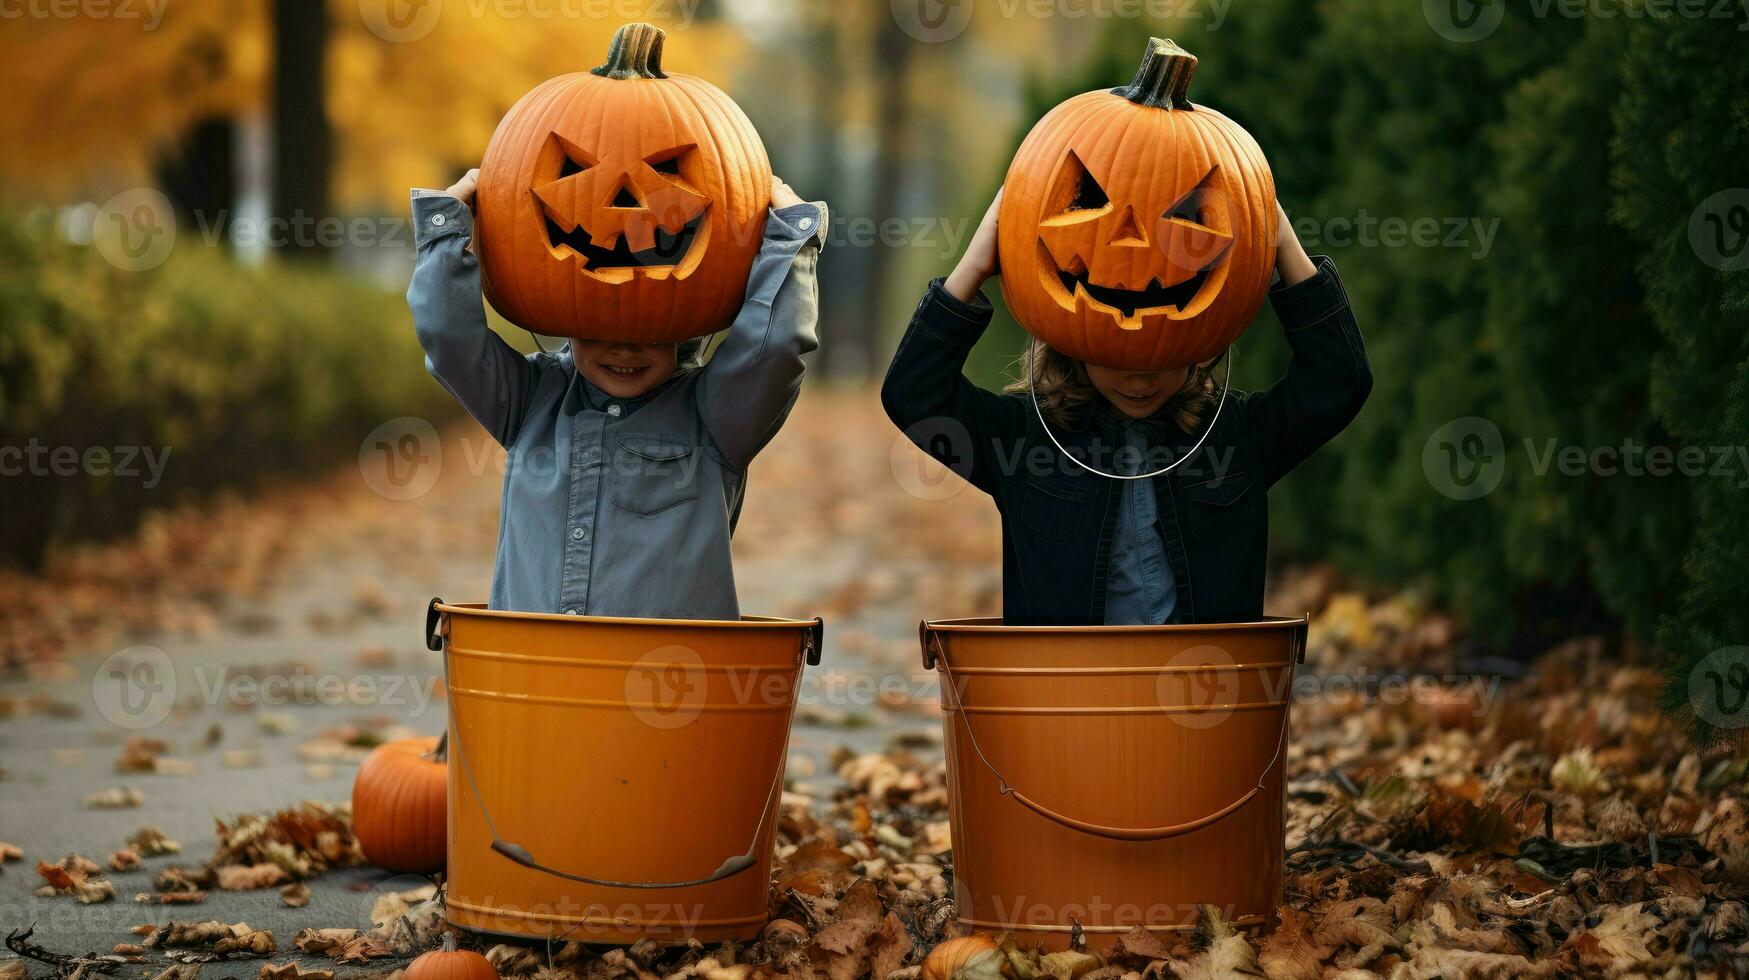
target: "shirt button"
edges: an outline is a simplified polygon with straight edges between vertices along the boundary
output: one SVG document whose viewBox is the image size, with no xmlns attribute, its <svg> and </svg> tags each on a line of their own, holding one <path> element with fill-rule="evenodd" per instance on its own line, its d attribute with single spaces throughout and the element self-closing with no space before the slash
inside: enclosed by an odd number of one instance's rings
<svg viewBox="0 0 1749 980">
<path fill-rule="evenodd" d="M 586 532 L 582 527 L 577 527 L 571 533 L 571 537 L 575 540 L 580 540 L 585 537 Z"/>
<path fill-rule="evenodd" d="M 594 462 L 598 454 L 596 449 L 590 449 L 584 452 L 583 456 L 584 462 Z"/>
<path fill-rule="evenodd" d="M 432 225 L 440 227 L 446 223 L 446 215 L 439 213 L 432 216 L 431 221 Z"/>
<path fill-rule="evenodd" d="M 565 615 L 577 615 L 577 610 L 573 608 L 568 608 L 563 611 Z"/>
<path fill-rule="evenodd" d="M 619 417 L 623 411 L 619 404 L 610 404 L 606 410 L 607 414 L 614 417 Z"/>
<path fill-rule="evenodd" d="M 802 217 L 799 222 L 799 227 L 805 231 L 810 229 L 813 225 L 813 219 L 808 217 Z"/>
</svg>

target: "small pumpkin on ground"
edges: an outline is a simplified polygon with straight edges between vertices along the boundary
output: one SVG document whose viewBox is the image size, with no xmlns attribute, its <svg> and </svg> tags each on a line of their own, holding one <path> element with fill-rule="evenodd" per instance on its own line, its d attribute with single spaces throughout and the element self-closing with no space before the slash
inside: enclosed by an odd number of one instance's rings
<svg viewBox="0 0 1749 980">
<path fill-rule="evenodd" d="M 1077 95 L 1048 112 L 1025 138 L 1008 171 L 999 213 L 998 242 L 1002 293 L 1013 316 L 1038 339 L 1072 358 L 1122 370 L 1163 370 L 1208 361 L 1232 343 L 1256 316 L 1272 279 L 1278 222 L 1272 173 L 1256 141 L 1240 126 L 1214 110 L 1191 102 L 1187 90 L 1198 60 L 1172 41 L 1154 38 L 1131 85 Z"/>
<path fill-rule="evenodd" d="M 1010 974 L 1008 958 L 994 939 L 986 935 L 974 934 L 944 941 L 931 950 L 920 971 L 920 980 L 1000 980 Z"/>
<path fill-rule="evenodd" d="M 455 933 L 445 933 L 440 949 L 426 952 L 418 957 L 405 969 L 405 980 L 498 980 L 499 972 L 484 955 L 474 951 L 457 949 Z"/>
<path fill-rule="evenodd" d="M 442 738 L 411 738 L 385 743 L 371 752 L 361 765 L 354 783 L 352 808 L 354 832 L 368 860 L 386 869 L 402 873 L 431 874 L 444 868 L 447 860 L 447 735 Z"/>
</svg>

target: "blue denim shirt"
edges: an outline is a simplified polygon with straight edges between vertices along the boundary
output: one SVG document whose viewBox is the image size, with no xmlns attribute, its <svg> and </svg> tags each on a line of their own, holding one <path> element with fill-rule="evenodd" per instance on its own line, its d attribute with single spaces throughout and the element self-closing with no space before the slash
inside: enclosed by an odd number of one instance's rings
<svg viewBox="0 0 1749 980">
<path fill-rule="evenodd" d="M 1161 625 L 1171 622 L 1177 599 L 1176 583 L 1166 557 L 1164 542 L 1157 527 L 1157 503 L 1151 479 L 1124 480 L 1118 520 L 1111 548 L 1104 625 Z M 1122 425 L 1123 448 L 1115 456 L 1122 473 L 1130 475 L 1159 469 L 1158 453 L 1150 453 L 1149 427 L 1159 430 L 1151 421 L 1126 420 Z"/>
<path fill-rule="evenodd" d="M 815 267 L 828 216 L 824 204 L 800 204 L 770 213 L 742 308 L 706 366 L 680 372 L 646 396 L 629 402 L 612 398 L 585 382 L 566 348 L 556 353 L 521 354 L 486 326 L 478 260 L 468 248 L 473 216 L 458 199 L 415 191 L 412 206 L 418 256 L 407 298 L 429 371 L 507 451 L 490 608 L 519 611 L 656 618 L 735 619 L 739 614 L 729 543 L 742 503 L 748 464 L 778 431 L 797 398 L 804 369 L 802 356 L 816 349 L 817 297 Z"/>
</svg>

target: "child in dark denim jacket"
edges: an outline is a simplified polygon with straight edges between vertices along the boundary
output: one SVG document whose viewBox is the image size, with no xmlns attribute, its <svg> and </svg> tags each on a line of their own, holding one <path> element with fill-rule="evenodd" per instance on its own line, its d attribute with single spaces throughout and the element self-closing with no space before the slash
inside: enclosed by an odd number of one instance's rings
<svg viewBox="0 0 1749 980">
<path fill-rule="evenodd" d="M 520 354 L 488 328 L 483 309 L 479 262 L 469 249 L 476 170 L 444 192 L 414 191 L 417 262 L 407 297 L 429 370 L 508 452 L 490 608 L 515 611 L 686 619 L 736 619 L 739 614 L 729 543 L 744 496 L 748 464 L 779 430 L 797 397 L 804 368 L 802 357 L 817 347 L 816 261 L 828 218 L 824 203 L 806 203 L 774 178 L 764 240 L 752 268 L 744 304 L 708 365 L 691 364 L 703 342 L 644 344 L 573 340 L 557 353 Z"/>
<path fill-rule="evenodd" d="M 1264 393 L 1221 392 L 1210 364 L 1168 371 L 1121 371 L 1075 361 L 1034 340 L 1022 363 L 1023 379 L 1001 394 L 979 389 L 961 371 L 993 313 L 979 289 L 997 270 L 997 197 L 953 274 L 929 284 L 887 373 L 882 395 L 889 417 L 926 451 L 992 496 L 1001 516 L 1004 559 L 1004 620 L 1011 624 L 1090 625 L 1245 622 L 1261 617 L 1267 552 L 1267 492 L 1273 484 L 1350 423 L 1371 391 L 1371 372 L 1357 325 L 1333 261 L 1307 257 L 1285 214 L 1280 212 L 1275 284 L 1269 295 L 1294 353 L 1286 375 Z M 1122 476 L 1140 476 L 1177 461 L 1171 472 L 1150 478 L 1117 479 L 1089 472 L 1081 463 Z M 1028 374 L 1041 406 L 1036 412 L 1027 393 Z"/>
</svg>

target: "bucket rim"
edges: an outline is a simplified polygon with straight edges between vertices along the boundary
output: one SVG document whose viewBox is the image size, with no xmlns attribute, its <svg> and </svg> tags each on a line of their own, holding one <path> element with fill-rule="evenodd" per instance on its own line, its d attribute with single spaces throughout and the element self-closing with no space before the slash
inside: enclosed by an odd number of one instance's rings
<svg viewBox="0 0 1749 980">
<path fill-rule="evenodd" d="M 1104 635 L 1130 633 L 1159 634 L 1225 631 L 1262 631 L 1295 628 L 1309 623 L 1306 617 L 1284 617 L 1266 616 L 1257 620 L 1234 623 L 1143 625 L 1007 625 L 998 617 L 973 617 L 923 621 L 922 626 L 929 632 L 1015 634 L 1099 634 Z"/>
<path fill-rule="evenodd" d="M 568 624 L 586 623 L 651 628 L 693 627 L 739 629 L 811 629 L 818 623 L 815 619 L 802 620 L 766 616 L 744 615 L 738 620 L 678 619 L 573 615 L 488 609 L 486 603 L 449 603 L 437 602 L 431 607 L 437 612 L 454 616 L 477 617 L 526 621 L 558 622 Z"/>
</svg>

